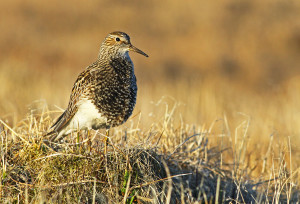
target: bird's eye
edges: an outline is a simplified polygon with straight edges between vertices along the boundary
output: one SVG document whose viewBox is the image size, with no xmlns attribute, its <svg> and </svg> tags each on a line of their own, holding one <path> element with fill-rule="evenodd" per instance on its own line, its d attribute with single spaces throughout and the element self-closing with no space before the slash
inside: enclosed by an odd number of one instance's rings
<svg viewBox="0 0 300 204">
<path fill-rule="evenodd" d="M 116 41 L 120 41 L 120 38 L 118 37 L 117 36 Z"/>
</svg>

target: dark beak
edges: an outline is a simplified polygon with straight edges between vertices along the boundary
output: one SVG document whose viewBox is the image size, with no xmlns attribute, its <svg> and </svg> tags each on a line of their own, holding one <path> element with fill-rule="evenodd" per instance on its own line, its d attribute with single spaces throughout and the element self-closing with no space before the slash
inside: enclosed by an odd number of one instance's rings
<svg viewBox="0 0 300 204">
<path fill-rule="evenodd" d="M 139 49 L 132 45 L 130 45 L 129 50 L 132 51 L 136 52 L 145 56 L 146 57 L 150 57 L 148 55 Z"/>
</svg>

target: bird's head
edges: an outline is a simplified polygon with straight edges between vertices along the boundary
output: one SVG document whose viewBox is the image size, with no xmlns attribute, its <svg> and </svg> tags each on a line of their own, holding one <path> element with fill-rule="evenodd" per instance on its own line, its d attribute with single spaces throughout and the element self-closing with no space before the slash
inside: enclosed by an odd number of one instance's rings
<svg viewBox="0 0 300 204">
<path fill-rule="evenodd" d="M 101 57 L 101 55 L 109 55 L 117 57 L 123 57 L 128 56 L 128 51 L 133 51 L 148 57 L 148 55 L 142 51 L 131 44 L 129 35 L 126 34 L 126 33 L 118 31 L 116 31 L 108 34 L 105 39 L 102 43 L 99 57 Z"/>
</svg>

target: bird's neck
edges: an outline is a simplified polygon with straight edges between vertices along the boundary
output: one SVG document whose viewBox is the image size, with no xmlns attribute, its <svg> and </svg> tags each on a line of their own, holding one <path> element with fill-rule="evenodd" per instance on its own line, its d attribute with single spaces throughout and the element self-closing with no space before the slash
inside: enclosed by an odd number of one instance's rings
<svg viewBox="0 0 300 204">
<path fill-rule="evenodd" d="M 124 51 L 118 50 L 113 49 L 106 46 L 101 46 L 98 57 L 99 60 L 103 61 L 107 61 L 109 62 L 116 59 L 120 59 L 128 61 L 132 61 L 131 60 L 129 56 L 128 51 Z"/>
<path fill-rule="evenodd" d="M 113 49 L 109 49 L 105 47 L 101 47 L 100 50 L 98 57 L 97 63 L 101 63 L 103 65 L 108 65 L 106 66 L 101 66 L 101 69 L 111 70 L 112 71 L 122 75 L 122 76 L 131 78 L 134 71 L 134 69 L 132 61 L 130 57 L 129 56 L 128 51 L 123 52 L 117 51 Z"/>
</svg>

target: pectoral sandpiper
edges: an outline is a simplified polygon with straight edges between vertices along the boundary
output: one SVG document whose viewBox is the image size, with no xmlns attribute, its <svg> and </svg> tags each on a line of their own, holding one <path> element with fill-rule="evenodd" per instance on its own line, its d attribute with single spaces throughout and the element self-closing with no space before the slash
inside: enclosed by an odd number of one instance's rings
<svg viewBox="0 0 300 204">
<path fill-rule="evenodd" d="M 145 53 L 131 44 L 129 36 L 123 32 L 112 32 L 106 36 L 101 45 L 98 59 L 84 70 L 78 77 L 73 87 L 67 109 L 64 112 L 53 125 L 47 135 L 51 141 L 56 141 L 61 139 L 72 132 L 77 130 L 104 129 L 108 129 L 112 127 L 120 125 L 126 121 L 132 113 L 136 102 L 137 90 L 136 78 L 134 72 L 134 67 L 128 53 L 129 51 L 133 51 L 148 57 Z"/>
</svg>

